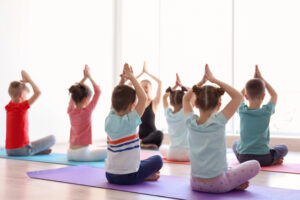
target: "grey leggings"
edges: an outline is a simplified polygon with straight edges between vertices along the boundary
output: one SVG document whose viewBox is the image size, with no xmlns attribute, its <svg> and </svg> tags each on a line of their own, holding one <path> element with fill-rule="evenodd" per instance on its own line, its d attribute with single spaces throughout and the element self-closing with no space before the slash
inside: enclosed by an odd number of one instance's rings
<svg viewBox="0 0 300 200">
<path fill-rule="evenodd" d="M 249 160 L 257 160 L 260 164 L 262 166 L 269 166 L 273 165 L 280 159 L 287 155 L 288 151 L 288 150 L 287 146 L 282 144 L 274 146 L 275 147 L 270 148 L 270 152 L 271 153 L 262 155 L 250 154 L 239 154 L 236 149 L 237 145 L 238 145 L 238 141 L 235 141 L 232 147 L 233 150 L 236 156 L 240 163 L 242 163 Z"/>
<path fill-rule="evenodd" d="M 23 147 L 15 149 L 6 149 L 6 152 L 8 156 L 31 156 L 37 154 L 41 152 L 49 149 L 54 145 L 56 140 L 54 135 L 49 135 L 49 136 L 42 138 L 38 140 L 34 141 Z"/>
</svg>

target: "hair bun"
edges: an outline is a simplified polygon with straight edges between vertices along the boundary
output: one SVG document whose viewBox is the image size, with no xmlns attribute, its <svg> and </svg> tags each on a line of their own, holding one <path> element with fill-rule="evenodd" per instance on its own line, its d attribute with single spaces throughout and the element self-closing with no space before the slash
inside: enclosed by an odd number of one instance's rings
<svg viewBox="0 0 300 200">
<path fill-rule="evenodd" d="M 188 91 L 188 90 L 185 86 L 181 86 L 181 91 L 184 92 Z"/>
<path fill-rule="evenodd" d="M 169 87 L 166 89 L 166 93 L 174 93 L 175 91 L 171 89 L 173 88 Z"/>
<path fill-rule="evenodd" d="M 201 88 L 196 85 L 194 85 L 192 89 L 193 92 L 197 95 L 201 93 L 202 89 L 203 88 Z"/>
<path fill-rule="evenodd" d="M 215 92 L 217 97 L 221 97 L 223 94 L 224 96 L 225 90 L 222 88 L 216 88 L 216 91 Z"/>
</svg>

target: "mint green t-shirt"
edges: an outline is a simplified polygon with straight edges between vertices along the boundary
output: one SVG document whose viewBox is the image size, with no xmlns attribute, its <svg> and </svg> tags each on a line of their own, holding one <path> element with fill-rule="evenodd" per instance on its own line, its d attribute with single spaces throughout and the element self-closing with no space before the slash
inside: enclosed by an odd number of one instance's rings
<svg viewBox="0 0 300 200">
<path fill-rule="evenodd" d="M 238 113 L 240 117 L 240 140 L 237 146 L 237 152 L 240 154 L 252 154 L 261 155 L 268 154 L 270 150 L 268 146 L 269 145 L 270 135 L 269 125 L 271 116 L 275 111 L 275 104 L 271 101 L 265 105 L 261 108 L 254 109 L 250 109 L 243 101 L 238 109 Z"/>
<path fill-rule="evenodd" d="M 225 172 L 228 168 L 226 156 L 226 149 L 225 128 L 227 121 L 225 117 L 222 112 L 216 114 L 212 114 L 206 122 L 202 124 L 197 124 L 198 116 L 192 112 L 185 115 L 186 125 L 188 129 L 189 134 L 188 134 L 190 150 L 191 172 L 192 177 L 205 178 L 213 178 L 218 176 Z"/>
</svg>

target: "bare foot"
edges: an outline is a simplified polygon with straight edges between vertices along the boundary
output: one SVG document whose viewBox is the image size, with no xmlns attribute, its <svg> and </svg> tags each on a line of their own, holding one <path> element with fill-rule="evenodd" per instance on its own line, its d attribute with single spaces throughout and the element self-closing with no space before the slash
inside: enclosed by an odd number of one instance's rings
<svg viewBox="0 0 300 200">
<path fill-rule="evenodd" d="M 159 147 L 155 144 L 144 144 L 141 142 L 140 144 L 141 148 L 146 149 L 158 149 Z"/>
<path fill-rule="evenodd" d="M 47 155 L 51 153 L 52 151 L 52 149 L 47 149 L 47 150 L 40 152 L 34 155 Z"/>
<path fill-rule="evenodd" d="M 246 190 L 244 189 L 248 188 L 249 184 L 249 181 L 248 181 L 243 184 L 235 188 L 237 190 Z"/>
<path fill-rule="evenodd" d="M 160 172 L 159 171 L 151 175 L 144 179 L 146 181 L 157 181 L 160 177 Z"/>
<path fill-rule="evenodd" d="M 281 165 L 283 162 L 284 158 L 280 158 L 274 165 Z"/>
</svg>

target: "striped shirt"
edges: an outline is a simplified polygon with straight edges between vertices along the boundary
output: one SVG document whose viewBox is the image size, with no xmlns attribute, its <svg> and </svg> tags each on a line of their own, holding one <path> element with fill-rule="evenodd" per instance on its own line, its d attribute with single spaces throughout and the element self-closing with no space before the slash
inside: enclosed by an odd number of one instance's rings
<svg viewBox="0 0 300 200">
<path fill-rule="evenodd" d="M 107 134 L 107 147 L 108 153 L 106 163 L 106 172 L 113 174 L 127 174 L 137 172 L 139 168 L 140 164 L 140 152 L 139 137 L 137 133 L 137 127 L 141 124 L 141 120 L 139 116 L 135 110 L 123 116 L 119 116 L 112 110 L 109 114 L 105 121 L 105 130 Z"/>
</svg>

